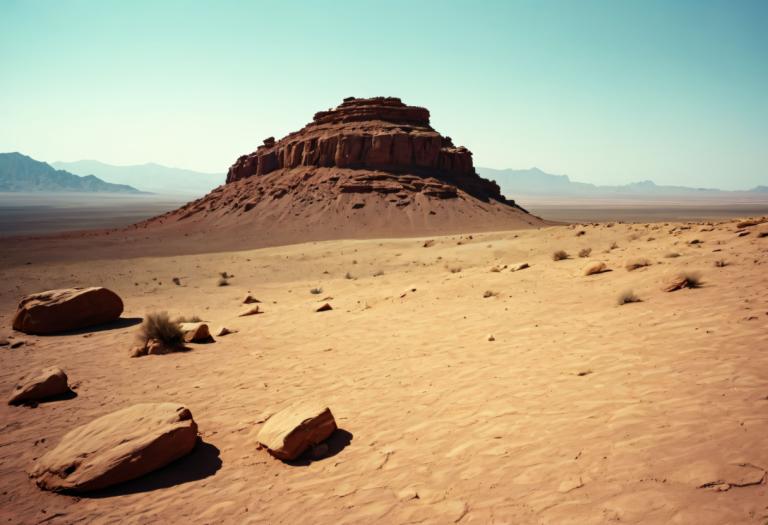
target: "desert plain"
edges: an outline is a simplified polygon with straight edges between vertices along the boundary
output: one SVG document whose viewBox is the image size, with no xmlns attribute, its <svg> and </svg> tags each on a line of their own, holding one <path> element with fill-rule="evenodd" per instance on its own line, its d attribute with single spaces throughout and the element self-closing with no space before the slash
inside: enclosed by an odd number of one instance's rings
<svg viewBox="0 0 768 525">
<path fill-rule="evenodd" d="M 1 347 L 0 390 L 9 394 L 19 379 L 54 364 L 66 370 L 76 396 L 31 407 L 0 406 L 0 519 L 4 523 L 573 523 L 765 523 L 767 519 L 768 419 L 768 222 L 739 228 L 737 219 L 689 222 L 554 224 L 517 230 L 403 238 L 331 240 L 243 250 L 233 238 L 231 249 L 182 254 L 170 248 L 145 257 L 135 244 L 86 238 L 26 239 L 7 244 L 0 265 L 0 324 L 9 345 Z M 91 495 L 66 495 L 39 490 L 26 473 L 69 429 L 137 402 L 180 402 L 192 411 L 201 437 L 192 454 L 144 477 Z M 11 332 L 10 323 L 20 297 L 34 291 L 77 286 L 104 286 L 121 295 L 126 307 L 119 323 L 52 337 Z M 317 401 L 331 408 L 338 424 L 325 457 L 285 463 L 258 449 L 255 435 L 271 415 L 295 401 Z M 128 356 L 142 318 L 159 310 L 175 316 L 200 316 L 216 331 L 222 325 L 234 332 L 207 344 L 190 344 L 190 351 L 132 359 Z M 698 278 L 698 287 L 666 292 L 663 287 L 682 271 Z M 248 294 L 261 301 L 259 315 L 238 317 Z M 604 261 L 607 271 L 584 276 L 585 265 Z M 640 301 L 618 304 L 628 290 Z M 643 259 L 648 264 L 629 271 L 626 264 Z M 554 261 L 558 249 L 569 257 Z M 333 310 L 316 312 L 326 302 Z"/>
</svg>

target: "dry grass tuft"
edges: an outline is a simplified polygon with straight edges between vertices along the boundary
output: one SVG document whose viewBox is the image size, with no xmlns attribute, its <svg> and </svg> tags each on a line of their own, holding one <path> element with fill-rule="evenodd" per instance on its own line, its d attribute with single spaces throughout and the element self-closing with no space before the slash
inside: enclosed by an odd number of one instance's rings
<svg viewBox="0 0 768 525">
<path fill-rule="evenodd" d="M 168 347 L 177 347 L 183 345 L 183 334 L 178 324 L 171 320 L 167 312 L 155 312 L 147 315 L 139 330 L 139 337 L 143 343 L 147 343 L 151 339 L 158 340 Z"/>
<path fill-rule="evenodd" d="M 586 258 L 590 256 L 593 249 L 589 248 L 583 248 L 579 250 L 578 255 L 581 258 Z"/>
<path fill-rule="evenodd" d="M 569 256 L 567 252 L 563 250 L 558 250 L 553 253 L 552 257 L 553 261 L 557 261 L 564 260 L 569 258 Z"/>
<path fill-rule="evenodd" d="M 194 323 L 203 322 L 203 319 L 196 315 L 195 315 L 187 317 L 188 316 L 181 316 L 176 319 L 176 323 Z"/>
<path fill-rule="evenodd" d="M 483 295 L 483 298 L 488 298 L 498 296 L 498 292 L 490 291 L 491 290 L 486 290 Z"/>
<path fill-rule="evenodd" d="M 618 298 L 618 305 L 622 305 L 632 303 L 641 302 L 641 299 L 630 290 L 628 290 L 621 293 Z"/>
</svg>

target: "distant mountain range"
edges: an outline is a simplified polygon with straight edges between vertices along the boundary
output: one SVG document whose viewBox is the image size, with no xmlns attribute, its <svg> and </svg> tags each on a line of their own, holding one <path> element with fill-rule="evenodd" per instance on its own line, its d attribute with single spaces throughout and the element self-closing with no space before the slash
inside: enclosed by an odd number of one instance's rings
<svg viewBox="0 0 768 525">
<path fill-rule="evenodd" d="M 685 198 L 726 196 L 768 193 L 768 186 L 759 186 L 751 190 L 739 192 L 724 191 L 719 189 L 658 185 L 649 180 L 617 186 L 591 184 L 571 181 L 567 175 L 553 175 L 536 168 L 522 170 L 508 169 L 501 170 L 479 167 L 475 169 L 482 177 L 496 181 L 500 186 L 503 193 L 513 198 L 518 195 L 569 197 L 681 197 Z"/>
<path fill-rule="evenodd" d="M 203 173 L 190 170 L 169 167 L 152 163 L 128 166 L 120 166 L 112 165 L 93 160 L 82 160 L 74 162 L 52 162 L 53 166 L 78 174 L 92 174 L 115 183 L 128 184 L 150 192 L 168 195 L 201 196 L 206 194 L 216 187 L 224 183 L 226 175 L 222 174 Z"/>
<path fill-rule="evenodd" d="M 84 176 L 79 176 L 64 170 L 56 170 L 47 163 L 38 161 L 19 153 L 0 153 L 0 192 L 68 192 L 141 194 L 139 190 L 129 185 L 108 183 L 92 174 Z"/>
</svg>

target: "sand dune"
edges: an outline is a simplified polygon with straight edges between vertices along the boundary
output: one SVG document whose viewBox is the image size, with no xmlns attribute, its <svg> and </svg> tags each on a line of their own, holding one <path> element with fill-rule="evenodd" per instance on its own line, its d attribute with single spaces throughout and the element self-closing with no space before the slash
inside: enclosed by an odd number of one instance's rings
<svg viewBox="0 0 768 525">
<path fill-rule="evenodd" d="M 143 257 L 137 247 L 89 250 L 62 240 L 47 257 L 43 245 L 19 243 L 5 253 L 0 274 L 0 323 L 8 328 L 18 298 L 25 293 L 67 286 L 100 285 L 117 291 L 125 302 L 124 322 L 110 329 L 44 337 L 11 334 L 18 348 L 1 347 L 0 389 L 9 394 L 19 377 L 53 364 L 65 369 L 78 397 L 31 408 L 0 406 L 0 520 L 7 523 L 146 522 L 245 523 L 676 523 L 685 524 L 762 523 L 767 519 L 765 474 L 768 464 L 766 403 L 768 359 L 768 245 L 768 223 L 747 228 L 743 237 L 733 221 L 713 224 L 589 225 L 427 238 L 325 241 L 253 250 Z M 68 429 L 137 402 L 181 402 L 194 413 L 202 440 L 193 454 L 158 472 L 94 497 L 77 498 L 39 491 L 25 473 Z M 330 405 L 341 430 L 332 439 L 329 458 L 288 465 L 257 449 L 256 435 L 269 415 L 302 398 Z M 215 330 L 222 325 L 238 331 L 187 352 L 134 359 L 128 357 L 140 317 L 155 310 L 203 317 Z M 669 277 L 681 271 L 700 271 L 702 287 L 667 293 L 660 290 Z M 238 318 L 246 293 L 258 298 L 264 314 Z M 610 271 L 584 277 L 582 268 L 591 260 L 604 261 Z M 643 301 L 617 306 L 618 295 L 629 288 Z M 627 272 L 626 260 L 647 257 L 653 264 Z M 217 286 L 220 271 L 233 275 L 228 286 Z M 572 257 L 554 262 L 552 252 L 567 251 Z M 576 257 L 585 246 L 593 248 L 590 259 Z M 511 266 L 524 261 L 531 267 L 512 272 Z M 334 310 L 314 312 L 325 301 Z"/>
</svg>

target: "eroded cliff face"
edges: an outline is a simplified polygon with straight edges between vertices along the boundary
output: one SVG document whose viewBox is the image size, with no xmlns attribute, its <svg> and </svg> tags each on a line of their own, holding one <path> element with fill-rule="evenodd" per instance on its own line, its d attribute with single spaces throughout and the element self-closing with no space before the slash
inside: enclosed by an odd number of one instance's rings
<svg viewBox="0 0 768 525">
<path fill-rule="evenodd" d="M 409 186 L 419 185 L 418 177 L 434 178 L 456 186 L 477 198 L 505 201 L 496 184 L 481 178 L 475 173 L 471 153 L 467 148 L 454 146 L 450 138 L 442 136 L 430 126 L 428 109 L 404 105 L 399 98 L 378 97 L 369 99 L 347 98 L 337 108 L 316 113 L 312 123 L 278 141 L 270 137 L 253 153 L 242 156 L 230 167 L 227 178 L 228 183 L 254 176 L 263 176 L 278 170 L 302 167 L 331 167 L 362 170 L 357 182 L 357 191 L 375 191 L 383 177 L 396 184 L 400 181 Z M 455 190 L 435 192 L 435 196 L 446 198 L 455 197 Z M 356 191 L 352 188 L 342 187 L 340 191 Z M 412 175 L 402 179 L 393 175 Z"/>
</svg>

